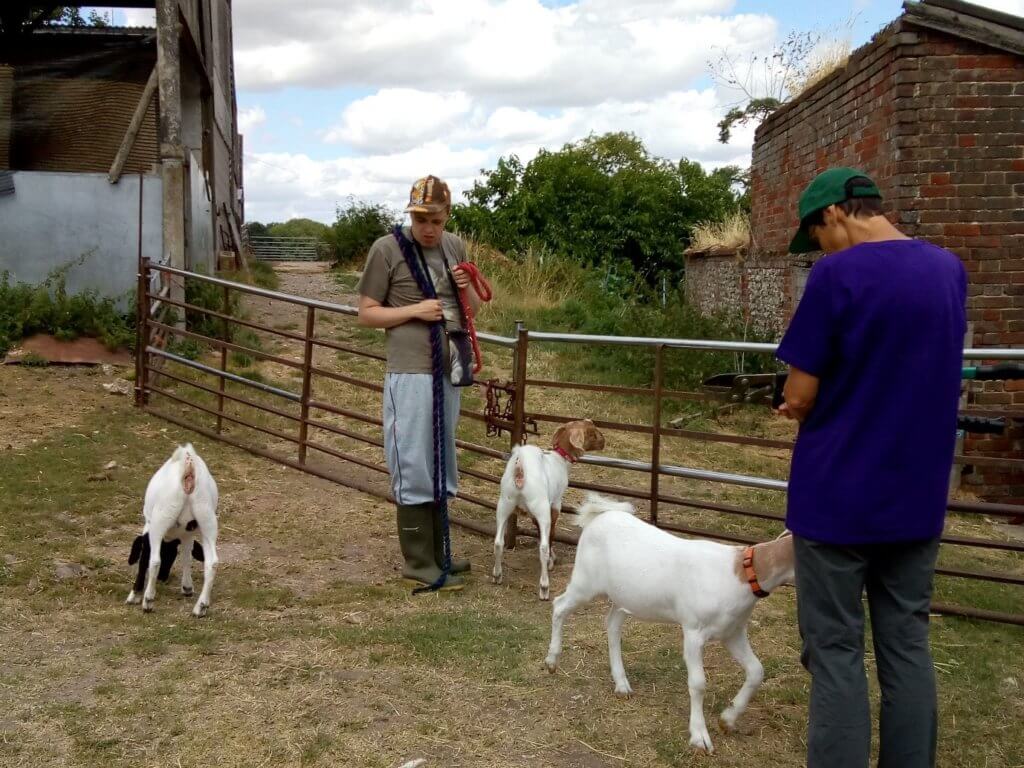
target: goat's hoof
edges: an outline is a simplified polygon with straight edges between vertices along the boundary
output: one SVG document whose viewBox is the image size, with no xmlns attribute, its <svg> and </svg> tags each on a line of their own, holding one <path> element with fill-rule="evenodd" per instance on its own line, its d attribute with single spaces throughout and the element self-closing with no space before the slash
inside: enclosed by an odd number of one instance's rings
<svg viewBox="0 0 1024 768">
<path fill-rule="evenodd" d="M 496 585 L 500 585 L 503 580 L 503 574 L 492 574 L 492 583 Z"/>
<path fill-rule="evenodd" d="M 142 607 L 143 611 L 148 613 L 153 611 L 154 605 L 154 600 L 144 598 L 142 601 Z"/>
<path fill-rule="evenodd" d="M 181 591 L 184 596 L 189 597 L 194 594 L 194 588 L 191 586 L 184 586 L 181 587 Z"/>
<path fill-rule="evenodd" d="M 719 718 L 718 722 L 720 730 L 725 734 L 733 734 L 736 730 L 736 724 L 734 720 L 730 722 L 724 715 Z"/>
<path fill-rule="evenodd" d="M 690 743 L 693 748 L 698 752 L 702 752 L 710 755 L 714 753 L 714 748 L 709 735 L 705 732 L 704 734 L 699 734 L 691 736 Z"/>
<path fill-rule="evenodd" d="M 141 602 L 142 598 L 133 591 L 129 595 L 125 602 L 129 605 L 136 605 Z"/>
<path fill-rule="evenodd" d="M 208 612 L 209 606 L 208 604 L 197 604 L 192 611 L 193 615 L 197 618 L 201 618 L 206 616 Z"/>
<path fill-rule="evenodd" d="M 558 663 L 556 659 L 549 658 L 545 660 L 545 667 L 550 674 L 554 674 L 557 670 Z"/>
<path fill-rule="evenodd" d="M 633 689 L 627 684 L 624 686 L 616 686 L 615 690 L 615 694 L 619 699 L 627 700 L 631 698 L 633 694 Z"/>
<path fill-rule="evenodd" d="M 539 590 L 539 599 L 543 601 L 550 601 L 550 589 L 546 587 L 541 587 Z"/>
</svg>

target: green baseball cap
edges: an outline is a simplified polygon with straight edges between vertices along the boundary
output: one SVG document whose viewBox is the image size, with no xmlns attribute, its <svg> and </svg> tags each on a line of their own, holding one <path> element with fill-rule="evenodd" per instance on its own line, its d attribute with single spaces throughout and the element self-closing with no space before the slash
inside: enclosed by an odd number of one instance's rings
<svg viewBox="0 0 1024 768">
<path fill-rule="evenodd" d="M 841 203 L 853 198 L 872 197 L 881 198 L 882 196 L 875 182 L 863 172 L 850 167 L 840 167 L 826 170 L 813 179 L 800 196 L 798 210 L 801 225 L 789 245 L 789 253 L 803 253 L 819 250 L 818 245 L 811 239 L 806 226 L 808 217 L 832 205 Z"/>
</svg>

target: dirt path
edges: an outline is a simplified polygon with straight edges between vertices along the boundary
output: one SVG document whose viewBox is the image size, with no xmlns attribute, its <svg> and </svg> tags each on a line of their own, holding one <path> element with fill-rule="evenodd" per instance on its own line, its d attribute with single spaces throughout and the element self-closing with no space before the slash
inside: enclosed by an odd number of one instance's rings
<svg viewBox="0 0 1024 768">
<path fill-rule="evenodd" d="M 279 262 L 274 264 L 274 269 L 279 278 L 279 285 L 276 290 L 282 293 L 300 296 L 326 302 L 355 306 L 358 296 L 349 288 L 338 283 L 327 262 Z M 284 304 L 257 297 L 250 297 L 247 301 L 247 306 L 252 313 L 253 319 L 260 323 L 274 327 L 300 321 L 304 316 L 304 310 L 300 307 L 285 309 Z"/>
</svg>

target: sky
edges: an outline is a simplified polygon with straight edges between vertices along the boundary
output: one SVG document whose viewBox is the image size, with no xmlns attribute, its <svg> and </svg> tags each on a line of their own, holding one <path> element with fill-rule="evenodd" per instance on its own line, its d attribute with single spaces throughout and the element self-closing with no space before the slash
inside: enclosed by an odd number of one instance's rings
<svg viewBox="0 0 1024 768">
<path fill-rule="evenodd" d="M 330 223 L 351 198 L 403 208 L 413 180 L 430 173 L 449 181 L 455 201 L 501 157 L 515 153 L 525 164 L 542 148 L 556 150 L 593 132 L 629 131 L 639 136 L 653 154 L 675 161 L 686 156 L 709 169 L 727 164 L 749 166 L 753 127 L 737 130 L 728 146 L 718 143 L 717 121 L 743 95 L 712 78 L 708 64 L 727 52 L 738 63 L 766 53 L 793 31 L 814 31 L 859 46 L 901 13 L 901 0 L 446 0 L 306 0 L 301 5 L 269 0 L 233 1 L 235 66 L 240 133 L 244 134 L 244 179 L 247 220 L 269 222 L 303 216 Z M 152 24 L 153 11 L 113 11 L 114 24 Z M 979 4 L 1024 16 L 1024 0 L 982 0 Z"/>
</svg>

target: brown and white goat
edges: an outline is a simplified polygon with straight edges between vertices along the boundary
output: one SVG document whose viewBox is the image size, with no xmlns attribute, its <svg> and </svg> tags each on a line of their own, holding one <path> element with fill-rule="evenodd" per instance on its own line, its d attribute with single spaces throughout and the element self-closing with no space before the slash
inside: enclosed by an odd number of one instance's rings
<svg viewBox="0 0 1024 768">
<path fill-rule="evenodd" d="M 539 554 L 541 569 L 539 596 L 541 600 L 549 600 L 549 568 L 554 566 L 555 556 L 549 540 L 561 510 L 563 497 L 568 485 L 569 468 L 586 452 L 604 449 L 605 443 L 604 436 L 590 419 L 570 421 L 558 428 L 553 436 L 552 450 L 545 450 L 528 445 L 514 447 L 500 484 L 494 552 L 495 558 L 492 574 L 494 583 L 500 583 L 503 575 L 502 560 L 505 529 L 508 519 L 519 509 L 528 513 L 537 525 L 540 543 Z"/>
</svg>

